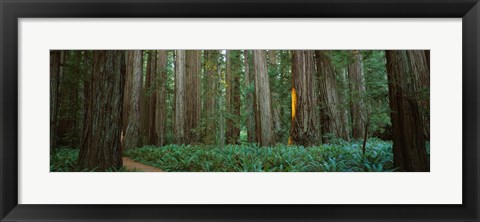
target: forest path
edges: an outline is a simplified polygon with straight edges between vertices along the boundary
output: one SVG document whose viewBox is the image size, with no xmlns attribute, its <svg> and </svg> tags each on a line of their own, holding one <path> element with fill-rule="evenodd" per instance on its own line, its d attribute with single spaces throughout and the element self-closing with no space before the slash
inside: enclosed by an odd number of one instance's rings
<svg viewBox="0 0 480 222">
<path fill-rule="evenodd" d="M 143 164 L 139 162 L 137 162 L 127 157 L 123 157 L 123 166 L 129 170 L 145 172 L 163 172 L 161 169 Z"/>
</svg>

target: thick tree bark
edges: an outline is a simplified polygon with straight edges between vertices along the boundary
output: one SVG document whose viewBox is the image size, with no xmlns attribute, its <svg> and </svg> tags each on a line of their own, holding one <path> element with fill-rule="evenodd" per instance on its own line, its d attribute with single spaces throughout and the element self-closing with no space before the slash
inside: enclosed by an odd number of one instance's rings
<svg viewBox="0 0 480 222">
<path fill-rule="evenodd" d="M 50 153 L 54 152 L 56 148 L 56 139 L 57 141 L 56 135 L 57 129 L 56 129 L 58 117 L 58 92 L 60 76 L 60 62 L 61 52 L 57 50 L 51 50 L 50 53 Z"/>
<path fill-rule="evenodd" d="M 365 112 L 365 105 L 363 99 L 365 93 L 365 89 L 363 73 L 362 57 L 359 51 L 352 51 L 352 55 L 353 61 L 348 67 L 348 71 L 350 94 L 350 107 L 351 111 L 352 133 L 352 137 L 355 139 L 362 139 L 364 136 L 364 128 L 366 115 Z"/>
<path fill-rule="evenodd" d="M 290 133 L 289 144 L 295 144 L 302 145 L 306 147 L 319 144 L 321 143 L 321 133 L 318 109 L 318 103 L 317 84 L 315 72 L 314 56 L 314 52 L 310 50 L 293 50 L 292 63 L 292 78 L 293 82 L 291 91 L 292 95 L 292 120 Z"/>
<path fill-rule="evenodd" d="M 348 141 L 348 134 L 345 133 L 344 127 L 342 120 L 342 111 L 340 108 L 341 104 L 339 99 L 335 74 L 329 58 L 323 51 L 316 50 L 315 52 L 317 73 L 318 74 L 320 107 L 320 119 L 323 138 L 324 142 L 328 142 L 331 137 L 342 138 Z"/>
<path fill-rule="evenodd" d="M 269 79 L 267 65 L 267 59 L 266 54 L 264 50 L 253 50 L 253 57 L 255 74 L 255 94 L 258 106 L 259 120 L 260 130 L 256 132 L 259 136 L 259 140 L 260 146 L 269 146 L 273 144 L 274 140 L 273 124 L 271 102 L 271 93 L 269 83 Z"/>
<path fill-rule="evenodd" d="M 186 98 L 186 77 L 185 50 L 176 50 L 175 65 L 175 105 L 174 128 L 174 135 L 176 144 L 185 144 L 186 140 L 185 139 L 185 130 L 186 108 L 185 102 Z"/>
<path fill-rule="evenodd" d="M 133 51 L 126 51 L 125 56 L 125 81 L 123 89 L 124 89 L 123 101 L 122 114 L 122 127 L 121 138 L 122 150 L 126 150 L 125 142 L 125 138 L 127 129 L 129 122 L 130 102 L 132 84 L 133 72 Z"/>
<path fill-rule="evenodd" d="M 200 97 L 201 94 L 200 89 L 200 82 L 201 64 L 200 60 L 201 54 L 201 50 L 187 50 L 186 54 L 186 113 L 185 132 L 186 142 L 190 144 L 199 143 L 199 134 L 197 130 L 200 125 L 201 102 Z"/>
<path fill-rule="evenodd" d="M 247 117 L 246 121 L 247 133 L 247 141 L 250 142 L 255 142 L 255 128 L 254 109 L 253 111 L 254 103 L 253 96 L 254 96 L 253 92 L 249 91 L 252 85 L 253 79 L 253 72 L 250 71 L 250 61 L 249 50 L 244 50 L 244 57 L 245 79 L 245 88 L 247 89 L 245 102 L 246 100 Z"/>
<path fill-rule="evenodd" d="M 127 76 L 124 88 L 125 89 L 124 94 L 123 106 L 124 118 L 123 117 L 124 132 L 123 139 L 124 149 L 129 149 L 137 147 L 139 143 L 140 121 L 140 105 L 141 83 L 141 79 L 143 75 L 143 54 L 141 50 L 136 50 L 132 51 L 127 51 L 127 63 L 126 76 Z M 129 113 L 126 116 L 125 113 Z"/>
<path fill-rule="evenodd" d="M 407 50 L 407 55 L 409 59 L 409 65 L 411 69 L 415 74 L 414 85 L 415 95 L 418 99 L 418 104 L 420 113 L 422 120 L 424 131 L 424 135 L 427 141 L 430 139 L 430 79 L 429 56 L 429 50 Z"/>
<path fill-rule="evenodd" d="M 157 77 L 156 80 L 156 84 L 158 88 L 156 98 L 156 105 L 157 107 L 155 115 L 156 125 L 155 123 L 156 129 L 156 136 L 157 140 L 156 145 L 161 146 L 165 145 L 166 141 L 166 136 L 167 114 L 167 97 L 166 93 L 167 81 L 167 51 L 163 50 L 160 50 L 156 53 L 158 54 L 157 58 L 156 73 Z"/>
<path fill-rule="evenodd" d="M 122 115 L 123 87 L 125 75 L 125 51 L 120 51 L 109 50 L 107 51 L 94 51 L 94 68 L 92 77 L 89 84 L 89 98 L 85 104 L 89 108 L 84 123 L 85 124 L 78 162 L 81 168 L 95 169 L 103 171 L 108 168 L 118 168 L 122 167 L 122 153 L 120 140 L 120 136 L 122 128 Z"/>
<path fill-rule="evenodd" d="M 418 99 L 415 92 L 415 85 L 413 80 L 417 79 L 420 74 L 413 70 L 409 64 L 408 53 L 403 50 L 397 50 L 393 51 L 386 51 L 387 67 L 390 105 L 391 113 L 390 113 L 393 131 L 393 143 L 394 165 L 406 171 L 429 171 L 429 165 L 426 152 L 424 132 Z"/>
<path fill-rule="evenodd" d="M 156 81 L 157 83 L 156 76 L 156 68 L 157 58 L 156 51 L 152 50 L 150 53 L 149 61 L 149 69 L 147 73 L 147 76 L 149 84 L 149 88 L 147 93 L 148 97 L 148 144 L 152 145 L 157 143 L 155 120 L 156 108 L 156 100 L 157 90 Z"/>
</svg>

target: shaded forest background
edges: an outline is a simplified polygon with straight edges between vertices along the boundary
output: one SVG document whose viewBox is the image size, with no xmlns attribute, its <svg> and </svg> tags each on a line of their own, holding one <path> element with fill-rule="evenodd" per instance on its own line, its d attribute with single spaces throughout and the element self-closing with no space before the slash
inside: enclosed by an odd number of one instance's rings
<svg viewBox="0 0 480 222">
<path fill-rule="evenodd" d="M 249 158 L 266 157 L 258 161 L 258 169 L 235 168 L 231 171 L 265 171 L 267 159 L 276 156 L 268 151 L 276 148 L 283 153 L 295 150 L 292 156 L 305 152 L 297 164 L 318 152 L 327 164 L 321 162 L 321 168 L 300 168 L 304 170 L 323 171 L 337 164 L 336 159 L 324 157 L 330 144 L 344 144 L 339 152 L 352 149 L 360 156 L 361 161 L 374 162 L 372 158 L 388 158 L 368 155 L 369 146 L 384 149 L 392 163 L 386 168 L 403 171 L 429 171 L 429 98 L 430 52 L 426 50 L 355 50 L 333 51 L 311 50 L 52 50 L 50 54 L 50 120 L 51 152 L 52 158 L 65 148 L 71 148 L 78 152 L 73 164 L 81 168 L 103 170 L 122 167 L 122 156 L 129 154 L 150 165 L 159 163 L 145 157 L 158 155 L 163 169 L 168 168 L 166 157 L 170 152 L 183 152 L 184 157 L 199 156 L 196 150 L 213 150 L 227 158 L 235 158 L 237 151 L 243 149 L 253 154 Z M 172 168 L 178 170 L 216 171 L 213 166 L 194 168 Z M 282 166 L 281 172 L 287 164 L 272 162 L 270 168 Z M 182 165 L 190 165 L 197 161 L 214 161 L 191 159 Z M 164 148 L 160 153 L 151 147 Z M 322 146 L 327 149 L 315 149 Z"/>
</svg>

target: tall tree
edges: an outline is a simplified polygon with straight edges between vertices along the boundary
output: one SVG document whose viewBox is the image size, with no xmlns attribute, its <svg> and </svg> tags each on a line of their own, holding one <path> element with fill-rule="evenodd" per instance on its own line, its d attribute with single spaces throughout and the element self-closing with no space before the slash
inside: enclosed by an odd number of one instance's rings
<svg viewBox="0 0 480 222">
<path fill-rule="evenodd" d="M 157 108 L 155 113 L 156 129 L 156 136 L 157 140 L 156 145 L 161 146 L 165 145 L 166 141 L 166 136 L 167 114 L 167 97 L 166 93 L 167 85 L 167 51 L 163 50 L 159 50 L 157 53 L 156 76 L 156 84 L 158 88 L 156 96 L 156 104 Z"/>
<path fill-rule="evenodd" d="M 393 144 L 394 166 L 407 171 L 429 171 L 429 164 L 426 152 L 424 132 L 418 99 L 415 90 L 415 85 L 414 80 L 419 78 L 420 74 L 409 65 L 408 53 L 403 50 L 386 50 L 389 97 L 389 102 L 391 110 L 390 117 L 391 117 L 393 132 Z"/>
<path fill-rule="evenodd" d="M 219 51 L 217 50 L 205 50 L 204 53 L 204 70 L 206 82 L 205 87 L 205 123 L 205 131 L 203 132 L 204 138 L 204 143 L 208 144 L 212 144 L 216 141 L 217 123 L 217 96 L 218 92 L 219 72 L 219 63 L 218 65 Z"/>
<path fill-rule="evenodd" d="M 122 167 L 122 152 L 120 140 L 120 136 L 122 127 L 122 117 L 123 87 L 125 75 L 125 51 L 120 51 L 109 50 L 107 51 L 95 51 L 93 57 L 94 64 L 93 73 L 89 82 L 89 97 L 86 101 L 85 105 L 88 111 L 84 123 L 83 137 L 78 160 L 80 167 L 92 169 L 104 170 L 111 167 L 118 168 Z"/>
<path fill-rule="evenodd" d="M 201 93 L 200 91 L 201 57 L 201 50 L 187 50 L 186 53 L 186 94 L 186 109 L 185 132 L 186 142 L 191 144 L 199 142 L 199 134 L 198 129 L 200 125 L 201 103 L 200 97 Z"/>
<path fill-rule="evenodd" d="M 138 144 L 139 140 L 140 122 L 140 105 L 141 83 L 141 79 L 143 76 L 143 54 L 141 50 L 132 50 L 126 52 L 127 64 L 126 75 L 126 79 L 124 87 L 123 113 L 124 118 L 123 119 L 124 132 L 123 137 L 124 149 L 128 149 L 135 148 Z"/>
<path fill-rule="evenodd" d="M 430 79 L 429 50 L 407 50 L 407 55 L 409 59 L 409 64 L 411 68 L 412 72 L 416 73 L 414 81 L 414 88 L 417 98 L 423 125 L 425 138 L 428 140 L 430 139 Z"/>
<path fill-rule="evenodd" d="M 240 135 L 240 128 L 239 124 L 240 114 L 240 77 L 239 73 L 241 68 L 240 57 L 240 50 L 226 50 L 226 110 L 228 114 L 226 120 L 226 138 L 227 142 L 232 143 L 237 143 Z"/>
<path fill-rule="evenodd" d="M 157 55 L 156 50 L 152 50 L 150 53 L 148 64 L 147 78 L 148 84 L 147 94 L 148 98 L 148 144 L 157 144 L 156 132 L 156 128 L 155 124 L 156 122 L 155 118 L 156 110 L 156 98 L 157 92 L 156 94 L 157 89 L 156 84 L 156 71 Z"/>
<path fill-rule="evenodd" d="M 186 107 L 185 103 L 186 97 L 186 69 L 185 58 L 186 60 L 185 50 L 176 50 L 175 63 L 175 104 L 174 127 L 174 135 L 176 144 L 185 144 L 185 127 Z"/>
<path fill-rule="evenodd" d="M 269 73 L 273 73 L 274 77 L 270 79 L 270 83 L 272 91 L 271 90 L 272 100 L 272 113 L 273 119 L 274 131 L 276 135 L 280 132 L 281 128 L 280 107 L 281 99 L 278 92 L 277 91 L 281 90 L 281 88 L 277 88 L 278 83 L 280 80 L 280 76 L 277 58 L 277 55 L 278 51 L 276 50 L 268 50 L 268 68 L 272 71 L 269 71 Z"/>
<path fill-rule="evenodd" d="M 150 132 L 149 133 L 150 126 L 150 122 L 149 124 L 150 118 L 149 116 L 150 112 L 150 106 L 149 91 L 151 83 L 150 82 L 150 75 L 151 65 L 150 60 L 151 54 L 149 50 L 143 50 L 143 57 L 141 85 L 140 106 L 140 124 L 139 145 L 141 146 L 149 144 L 149 140 Z"/>
<path fill-rule="evenodd" d="M 54 152 L 56 148 L 56 134 L 57 128 L 56 130 L 58 115 L 58 93 L 60 77 L 60 65 L 61 65 L 60 61 L 61 55 L 64 51 L 55 50 L 51 50 L 50 53 L 50 153 Z"/>
<path fill-rule="evenodd" d="M 350 95 L 350 104 L 352 128 L 352 137 L 355 139 L 360 139 L 364 137 L 364 131 L 366 122 L 365 120 L 367 117 L 365 111 L 364 97 L 365 93 L 365 85 L 364 81 L 362 61 L 362 57 L 361 53 L 357 50 L 351 52 L 352 62 L 348 66 L 348 72 Z"/>
<path fill-rule="evenodd" d="M 267 59 L 266 54 L 264 50 L 253 50 L 254 76 L 255 74 L 255 94 L 259 117 L 259 126 L 260 130 L 256 131 L 256 132 L 259 137 L 259 142 L 261 146 L 269 146 L 273 144 L 274 140 L 273 124 L 271 102 L 271 95 L 268 72 L 267 65 Z"/>
<path fill-rule="evenodd" d="M 292 95 L 292 120 L 290 132 L 289 144 L 296 144 L 306 146 L 311 146 L 321 143 L 321 131 L 319 125 L 318 103 L 317 84 L 315 72 L 314 52 L 310 50 L 293 50 L 292 59 L 292 87 L 291 91 Z"/>
<path fill-rule="evenodd" d="M 255 128 L 254 109 L 253 111 L 254 105 L 254 100 L 253 96 L 254 96 L 253 92 L 251 91 L 253 84 L 253 72 L 250 71 L 250 61 L 249 50 L 244 50 L 244 62 L 245 76 L 244 74 L 245 79 L 246 99 L 245 97 L 246 109 L 246 119 L 247 137 L 247 141 L 250 142 L 255 142 Z"/>
<path fill-rule="evenodd" d="M 340 108 L 341 103 L 337 92 L 338 92 L 335 74 L 330 60 L 325 51 L 316 50 L 315 53 L 316 65 L 318 77 L 320 106 L 320 118 L 322 133 L 324 142 L 328 142 L 329 139 L 334 137 L 348 140 L 348 135 L 344 129 L 345 127 L 342 120 L 344 117 L 341 109 Z"/>
</svg>

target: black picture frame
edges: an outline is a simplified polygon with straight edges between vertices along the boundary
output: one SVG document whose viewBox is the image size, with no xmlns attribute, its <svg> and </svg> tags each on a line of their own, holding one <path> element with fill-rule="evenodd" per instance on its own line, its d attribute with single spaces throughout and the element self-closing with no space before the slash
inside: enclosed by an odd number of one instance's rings
<svg viewBox="0 0 480 222">
<path fill-rule="evenodd" d="M 0 107 L 0 221 L 7 221 L 181 221 L 331 221 L 478 221 L 480 216 L 479 207 L 479 145 L 478 135 L 479 64 L 480 60 L 479 27 L 480 5 L 477 0 L 255 0 L 141 0 L 120 0 L 116 1 L 102 0 L 0 0 L 0 44 L 1 48 L 0 61 Z M 462 18 L 463 70 L 462 79 L 463 107 L 463 205 L 457 205 L 28 205 L 18 204 L 18 74 L 18 18 L 73 18 L 75 17 L 98 18 L 164 17 L 211 17 L 215 18 L 236 17 L 257 17 L 261 18 L 294 17 L 311 18 L 315 17 L 404 18 Z"/>
</svg>

